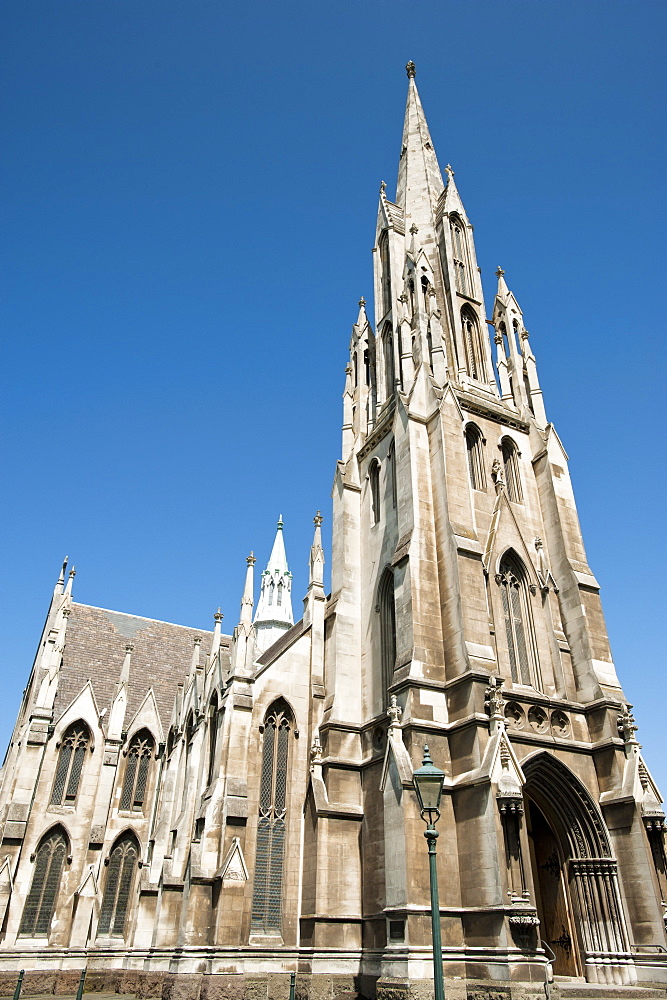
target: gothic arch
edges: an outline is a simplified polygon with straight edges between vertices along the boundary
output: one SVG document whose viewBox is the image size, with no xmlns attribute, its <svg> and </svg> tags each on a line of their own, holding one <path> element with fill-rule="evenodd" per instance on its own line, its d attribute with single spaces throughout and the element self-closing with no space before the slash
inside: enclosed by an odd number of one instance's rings
<svg viewBox="0 0 667 1000">
<path fill-rule="evenodd" d="M 148 796 L 151 767 L 151 761 L 154 759 L 157 745 L 154 735 L 148 727 L 142 727 L 137 729 L 127 741 L 123 756 L 125 758 L 119 810 L 131 810 L 143 815 L 146 800 Z"/>
<path fill-rule="evenodd" d="M 267 935 L 281 937 L 284 896 L 284 881 L 289 805 L 290 744 L 295 732 L 295 716 L 286 699 L 281 697 L 272 702 L 266 712 L 260 730 L 262 736 L 258 815 L 251 915 L 251 934 Z"/>
<path fill-rule="evenodd" d="M 547 751 L 539 751 L 522 762 L 532 843 L 531 859 L 541 925 L 540 933 L 556 952 L 555 972 L 570 974 L 578 963 L 589 982 L 633 982 L 634 974 L 618 881 L 617 863 L 612 854 L 609 835 L 600 811 L 584 784 L 563 762 Z"/>
<path fill-rule="evenodd" d="M 396 622 L 395 599 L 395 580 L 393 571 L 387 565 L 381 575 L 377 592 L 377 603 L 376 607 L 379 614 L 380 648 L 380 676 L 382 688 L 382 704 L 386 707 L 389 702 L 389 689 L 393 682 L 396 657 Z"/>
<path fill-rule="evenodd" d="M 56 909 L 65 863 L 71 863 L 69 835 L 62 824 L 56 824 L 47 830 L 41 837 L 36 850 L 30 857 L 34 864 L 30 888 L 25 901 L 18 934 L 27 937 L 43 937 L 48 938 L 52 920 Z"/>
<path fill-rule="evenodd" d="M 560 837 L 563 847 L 568 846 L 569 859 L 586 858 L 612 858 L 609 836 L 603 818 L 587 789 L 570 768 L 549 752 L 539 751 L 521 762 L 526 781 L 526 789 L 555 828 Z"/>
<path fill-rule="evenodd" d="M 116 838 L 105 862 L 106 874 L 98 928 L 98 935 L 124 938 L 128 912 L 132 907 L 132 890 L 135 883 L 141 850 L 139 842 L 134 832 L 127 829 Z"/>
<path fill-rule="evenodd" d="M 54 780 L 52 788 L 50 801 L 52 805 L 74 805 L 76 801 L 80 784 L 87 750 L 93 750 L 92 733 L 89 724 L 82 719 L 78 719 L 67 726 L 56 746 L 59 750 Z"/>
</svg>

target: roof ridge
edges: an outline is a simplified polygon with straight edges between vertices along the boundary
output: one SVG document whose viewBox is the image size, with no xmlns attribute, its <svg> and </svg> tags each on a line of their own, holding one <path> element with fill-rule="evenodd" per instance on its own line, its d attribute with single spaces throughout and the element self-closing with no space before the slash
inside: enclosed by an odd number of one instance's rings
<svg viewBox="0 0 667 1000">
<path fill-rule="evenodd" d="M 159 624 L 166 624 L 174 627 L 187 629 L 191 631 L 201 632 L 203 634 L 212 634 L 213 629 L 200 629 L 195 626 L 185 625 L 164 620 L 151 618 L 144 616 L 96 606 L 83 604 L 82 602 L 72 602 L 73 606 L 102 611 L 111 614 L 122 615 L 126 617 L 134 618 L 149 622 L 153 622 Z M 223 636 L 223 638 L 231 638 L 231 636 Z"/>
</svg>

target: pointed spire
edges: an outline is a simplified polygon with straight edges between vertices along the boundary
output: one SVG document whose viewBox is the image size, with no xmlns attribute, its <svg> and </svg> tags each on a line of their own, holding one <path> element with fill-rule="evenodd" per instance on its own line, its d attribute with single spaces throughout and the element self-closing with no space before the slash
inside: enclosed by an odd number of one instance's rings
<svg viewBox="0 0 667 1000">
<path fill-rule="evenodd" d="M 211 664 L 213 663 L 215 657 L 219 651 L 221 635 L 221 624 L 224 617 L 221 610 L 219 606 L 214 616 L 214 629 L 212 639 L 209 659 Z"/>
<path fill-rule="evenodd" d="M 243 595 L 241 601 L 241 610 L 240 621 L 248 624 L 252 622 L 252 610 L 254 602 L 253 596 L 254 590 L 254 567 L 256 560 L 252 550 L 246 560 L 247 565 L 244 589 Z M 282 531 L 282 520 L 280 530 Z"/>
<path fill-rule="evenodd" d="M 126 644 L 124 660 L 119 679 L 118 690 L 123 686 L 128 686 L 130 675 L 131 657 L 134 647 L 132 644 Z"/>
<path fill-rule="evenodd" d="M 324 551 L 322 546 L 321 527 L 323 519 L 319 509 L 313 520 L 315 528 L 313 541 L 310 553 L 310 563 L 309 586 L 323 586 Z"/>
<path fill-rule="evenodd" d="M 283 519 L 280 515 L 277 525 L 277 530 L 269 561 L 261 576 L 261 590 L 254 622 L 257 632 L 258 648 L 261 652 L 277 639 L 282 632 L 293 624 L 291 593 L 292 575 L 289 570 L 286 557 L 283 532 Z"/>
<path fill-rule="evenodd" d="M 70 570 L 67 584 L 65 590 L 65 594 L 69 596 L 72 594 L 72 590 L 74 578 L 76 574 L 76 567 L 74 567 Z"/>
<path fill-rule="evenodd" d="M 59 595 L 63 593 L 65 576 L 66 571 L 68 562 L 68 556 L 66 556 L 63 561 L 59 576 L 56 584 L 54 590 L 54 595 Z"/>
<path fill-rule="evenodd" d="M 504 277 L 505 273 L 501 267 L 498 267 L 495 273 L 498 280 L 497 295 L 503 298 L 509 295 L 509 290 Z"/>
<path fill-rule="evenodd" d="M 396 202 L 404 211 L 407 229 L 409 221 L 416 223 L 427 232 L 432 231 L 436 203 L 444 188 L 444 184 L 415 81 L 415 63 L 409 62 L 406 67 L 409 81 L 397 185 Z"/>
</svg>

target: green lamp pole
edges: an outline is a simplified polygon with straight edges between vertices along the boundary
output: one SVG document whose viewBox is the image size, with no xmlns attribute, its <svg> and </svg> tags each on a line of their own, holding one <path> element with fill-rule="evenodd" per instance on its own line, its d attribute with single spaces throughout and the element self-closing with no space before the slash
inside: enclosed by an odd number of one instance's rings
<svg viewBox="0 0 667 1000">
<path fill-rule="evenodd" d="M 436 854 L 436 842 L 438 835 L 435 825 L 440 816 L 439 808 L 445 773 L 433 764 L 427 744 L 425 745 L 422 766 L 414 772 L 414 785 L 418 797 L 422 819 L 428 824 L 424 834 L 428 844 L 430 883 L 432 933 L 434 975 L 434 1000 L 445 1000 L 442 953 L 439 899 L 438 894 Z"/>
</svg>

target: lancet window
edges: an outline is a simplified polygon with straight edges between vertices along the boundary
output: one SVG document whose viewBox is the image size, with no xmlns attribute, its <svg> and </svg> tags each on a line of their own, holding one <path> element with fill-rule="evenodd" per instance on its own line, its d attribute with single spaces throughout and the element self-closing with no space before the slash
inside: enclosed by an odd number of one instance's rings
<svg viewBox="0 0 667 1000">
<path fill-rule="evenodd" d="M 450 230 L 452 242 L 453 260 L 456 282 L 457 291 L 467 296 L 471 295 L 470 284 L 468 279 L 467 258 L 467 251 L 466 238 L 464 224 L 458 216 L 452 216 L 450 219 Z"/>
<path fill-rule="evenodd" d="M 397 478 L 395 445 L 393 441 L 389 449 L 387 463 L 388 474 L 390 477 L 390 485 L 391 491 L 392 505 L 395 509 L 397 505 Z"/>
<path fill-rule="evenodd" d="M 390 310 L 392 305 L 391 296 L 391 278 L 388 231 L 384 230 L 380 235 L 379 244 L 381 274 L 383 316 Z"/>
<path fill-rule="evenodd" d="M 284 873 L 284 862 L 287 810 L 287 785 L 289 744 L 292 720 L 285 706 L 280 702 L 271 708 L 263 726 L 262 762 L 260 784 L 260 795 L 251 920 L 252 931 L 261 934 L 281 934 Z"/>
<path fill-rule="evenodd" d="M 51 804 L 60 805 L 73 805 L 76 799 L 81 777 L 86 751 L 90 741 L 90 732 L 85 723 L 78 721 L 70 726 L 65 732 L 61 744 L 55 778 L 51 796 Z"/>
<path fill-rule="evenodd" d="M 207 786 L 212 783 L 216 775 L 217 751 L 219 732 L 219 727 L 221 723 L 222 712 L 219 710 L 217 696 L 214 694 L 209 705 L 208 718 L 208 755 Z"/>
<path fill-rule="evenodd" d="M 368 477 L 369 479 L 369 484 L 371 511 L 371 523 L 375 525 L 379 523 L 381 515 L 380 475 L 380 464 L 377 459 L 373 459 L 370 464 Z"/>
<path fill-rule="evenodd" d="M 467 424 L 465 434 L 469 472 L 471 485 L 474 490 L 483 491 L 486 489 L 486 480 L 484 466 L 484 440 L 481 430 L 474 424 Z"/>
<path fill-rule="evenodd" d="M 465 349 L 467 369 L 469 376 L 478 381 L 483 382 L 487 381 L 484 350 L 478 320 L 472 308 L 465 306 L 461 313 L 462 335 Z"/>
<path fill-rule="evenodd" d="M 385 392 L 387 400 L 393 396 L 395 379 L 394 350 L 393 330 L 391 326 L 386 326 L 382 338 L 384 367 L 385 371 Z"/>
<path fill-rule="evenodd" d="M 519 467 L 519 460 L 517 445 L 509 438 L 503 438 L 501 445 L 501 449 L 504 472 L 504 476 L 508 497 L 512 502 L 521 503 L 523 500 Z"/>
<path fill-rule="evenodd" d="M 501 590 L 502 604 L 511 674 L 513 682 L 539 687 L 537 665 L 534 643 L 528 576 L 523 564 L 516 554 L 510 551 L 502 558 L 496 578 Z"/>
<path fill-rule="evenodd" d="M 152 736 L 147 729 L 143 729 L 133 736 L 128 749 L 124 778 L 120 802 L 120 810 L 143 811 L 146 793 L 151 759 L 153 755 L 155 744 Z"/>
<path fill-rule="evenodd" d="M 389 696 L 388 692 L 393 681 L 396 657 L 396 623 L 394 575 L 390 569 L 386 569 L 381 579 L 378 592 L 378 604 L 380 627 L 381 678 L 383 690 L 383 704 L 388 704 Z"/>
<path fill-rule="evenodd" d="M 191 791 L 190 784 L 190 774 L 189 774 L 192 757 L 192 746 L 195 732 L 194 719 L 192 712 L 190 712 L 187 719 L 185 728 L 184 749 L 183 783 L 181 808 L 185 809 L 188 803 L 189 797 Z"/>
<path fill-rule="evenodd" d="M 135 838 L 130 834 L 126 834 L 117 841 L 109 856 L 106 880 L 99 921 L 98 934 L 116 937 L 123 937 L 135 874 L 138 866 L 139 849 Z"/>
<path fill-rule="evenodd" d="M 35 855 L 34 862 L 35 866 L 30 890 L 25 903 L 18 935 L 33 937 L 48 937 L 62 879 L 63 870 L 68 850 L 68 842 L 64 832 L 59 828 L 55 828 L 43 839 Z"/>
</svg>

